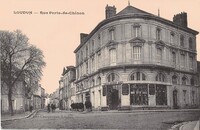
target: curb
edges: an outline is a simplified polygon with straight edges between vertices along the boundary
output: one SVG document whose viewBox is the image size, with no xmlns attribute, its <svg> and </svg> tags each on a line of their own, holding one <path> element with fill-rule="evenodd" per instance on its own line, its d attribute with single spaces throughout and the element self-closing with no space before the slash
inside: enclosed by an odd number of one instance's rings
<svg viewBox="0 0 200 130">
<path fill-rule="evenodd" d="M 12 118 L 12 119 L 5 119 L 5 120 L 1 120 L 1 122 L 4 122 L 4 121 L 13 121 L 13 120 L 20 120 L 20 119 L 25 119 L 25 118 L 28 118 L 31 117 L 31 116 L 34 117 L 39 110 L 36 110 L 34 111 L 28 115 L 25 116 L 26 117 Z M 34 114 L 34 115 L 33 114 Z M 32 115 L 33 115 L 33 116 Z"/>
</svg>

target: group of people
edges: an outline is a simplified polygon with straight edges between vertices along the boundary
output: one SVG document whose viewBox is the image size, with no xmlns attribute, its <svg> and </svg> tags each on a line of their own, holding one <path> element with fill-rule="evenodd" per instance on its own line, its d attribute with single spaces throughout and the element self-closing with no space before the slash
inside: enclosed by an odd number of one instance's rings
<svg viewBox="0 0 200 130">
<path fill-rule="evenodd" d="M 50 104 L 52 105 L 48 104 L 47 106 L 48 114 L 50 111 L 55 112 L 56 106 L 55 104 Z"/>
</svg>

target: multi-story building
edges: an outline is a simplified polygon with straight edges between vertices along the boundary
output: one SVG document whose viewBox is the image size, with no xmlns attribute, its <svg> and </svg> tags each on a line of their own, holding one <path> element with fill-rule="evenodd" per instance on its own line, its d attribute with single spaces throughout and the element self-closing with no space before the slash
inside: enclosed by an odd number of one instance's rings
<svg viewBox="0 0 200 130">
<path fill-rule="evenodd" d="M 75 72 L 75 67 L 73 66 L 67 66 L 67 67 L 63 69 L 62 77 L 63 79 L 63 85 L 64 87 L 63 92 L 65 96 L 66 105 L 66 109 L 69 109 L 71 105 L 71 103 L 75 102 L 75 87 L 74 82 L 76 77 Z"/>
<path fill-rule="evenodd" d="M 106 6 L 105 14 L 106 18 L 101 22 L 88 34 L 80 34 L 80 45 L 76 48 L 74 52 L 76 55 L 76 88 L 77 100 L 83 102 L 87 99 L 91 101 L 94 108 L 100 108 L 119 109 L 144 107 L 163 108 L 182 108 L 195 107 L 199 105 L 198 99 L 200 98 L 198 93 L 199 87 L 197 80 L 197 65 L 196 36 L 198 32 L 192 29 L 187 26 L 187 13 L 183 12 L 174 16 L 172 21 L 162 18 L 129 5 L 118 13 L 116 13 L 116 6 Z"/>
</svg>

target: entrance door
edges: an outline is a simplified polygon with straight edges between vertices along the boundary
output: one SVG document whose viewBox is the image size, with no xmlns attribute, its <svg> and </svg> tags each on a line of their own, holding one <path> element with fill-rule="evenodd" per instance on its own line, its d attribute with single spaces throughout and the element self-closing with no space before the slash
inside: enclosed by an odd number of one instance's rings
<svg viewBox="0 0 200 130">
<path fill-rule="evenodd" d="M 119 101 L 119 91 L 115 88 L 112 87 L 114 86 L 107 86 L 108 93 L 107 96 L 107 105 L 109 106 L 110 110 L 114 110 L 118 109 Z"/>
<path fill-rule="evenodd" d="M 177 109 L 178 108 L 177 99 L 177 90 L 174 90 L 173 93 L 173 108 Z"/>
</svg>

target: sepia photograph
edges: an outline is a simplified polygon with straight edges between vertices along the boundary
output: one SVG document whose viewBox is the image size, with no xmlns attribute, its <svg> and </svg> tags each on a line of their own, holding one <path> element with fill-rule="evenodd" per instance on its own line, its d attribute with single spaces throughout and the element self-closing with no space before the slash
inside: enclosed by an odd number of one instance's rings
<svg viewBox="0 0 200 130">
<path fill-rule="evenodd" d="M 0 76 L 1 86 L 1 129 L 120 129 L 143 130 L 200 130 L 200 27 L 200 0 L 147 0 L 45 0 L 1 0 L 0 9 L 0 46 L 1 72 Z"/>
</svg>

